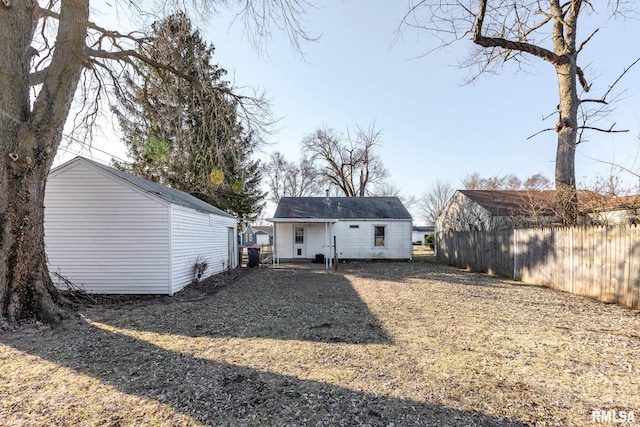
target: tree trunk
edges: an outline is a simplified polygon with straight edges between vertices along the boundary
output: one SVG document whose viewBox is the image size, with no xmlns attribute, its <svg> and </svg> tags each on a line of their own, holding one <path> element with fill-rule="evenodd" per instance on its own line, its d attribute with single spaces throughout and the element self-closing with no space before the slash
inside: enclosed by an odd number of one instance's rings
<svg viewBox="0 0 640 427">
<path fill-rule="evenodd" d="M 2 177 L 0 187 L 1 200 L 0 223 L 0 234 L 2 238 L 2 249 L 0 253 L 0 299 L 2 303 L 2 316 L 10 325 L 25 319 L 35 319 L 50 323 L 55 323 L 68 316 L 68 312 L 61 308 L 63 301 L 49 276 L 45 252 L 44 235 L 44 191 L 49 162 L 34 162 L 29 157 L 14 159 L 7 156 L 0 163 L 2 170 Z"/>
<path fill-rule="evenodd" d="M 61 306 L 64 301 L 54 286 L 48 273 L 44 240 L 44 195 L 47 176 L 62 137 L 63 129 L 85 60 L 84 48 L 88 18 L 88 0 L 62 0 L 54 52 L 35 100 L 30 99 L 29 71 L 33 52 L 31 46 L 35 20 L 39 19 L 37 3 L 32 0 L 13 0 L 0 5 L 0 97 L 2 101 L 0 108 L 0 306 L 1 312 L 0 327 L 7 322 L 11 324 L 27 319 L 36 319 L 47 322 L 57 322 L 70 314 Z"/>
<path fill-rule="evenodd" d="M 556 66 L 559 88 L 559 118 L 556 126 L 557 136 L 557 146 L 555 176 L 556 190 L 556 210 L 563 224 L 569 226 L 577 224 L 578 215 L 577 192 L 575 177 L 575 154 L 577 135 L 577 118 L 579 102 L 577 92 L 577 70 L 575 56 L 570 63 Z"/>
</svg>

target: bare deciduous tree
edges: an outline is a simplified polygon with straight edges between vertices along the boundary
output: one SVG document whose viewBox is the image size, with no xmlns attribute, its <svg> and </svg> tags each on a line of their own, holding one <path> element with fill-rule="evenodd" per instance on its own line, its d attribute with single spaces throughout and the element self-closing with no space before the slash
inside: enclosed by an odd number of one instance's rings
<svg viewBox="0 0 640 427">
<path fill-rule="evenodd" d="M 279 203 L 281 197 L 302 197 L 307 196 L 320 195 L 321 191 L 320 173 L 310 160 L 303 158 L 297 163 L 286 160 L 281 152 L 275 152 L 270 155 L 269 161 L 263 165 L 263 174 L 268 179 L 269 197 L 274 203 Z"/>
<path fill-rule="evenodd" d="M 578 218 L 575 170 L 575 150 L 585 129 L 606 132 L 620 132 L 612 126 L 602 128 L 587 124 L 590 118 L 595 118 L 605 112 L 614 96 L 613 91 L 620 79 L 613 82 L 598 96 L 586 95 L 593 88 L 585 69 L 579 65 L 578 57 L 587 43 L 598 35 L 599 28 L 587 35 L 579 35 L 580 23 L 598 12 L 606 13 L 609 22 L 625 16 L 635 3 L 621 0 L 597 3 L 580 0 L 570 0 L 562 3 L 558 0 L 536 1 L 490 2 L 486 0 L 445 1 L 439 0 L 410 0 L 410 9 L 402 21 L 408 26 L 435 33 L 447 44 L 470 37 L 477 48 L 466 64 L 477 67 L 472 79 L 485 72 L 499 71 L 505 64 L 513 63 L 519 68 L 525 68 L 533 57 L 546 62 L 553 67 L 557 76 L 558 101 L 555 113 L 557 120 L 555 126 L 545 130 L 557 132 L 557 140 L 555 176 L 557 210 L 564 212 L 562 218 L 568 224 L 575 224 Z M 638 58 L 630 66 L 637 64 Z M 628 68 L 623 71 L 621 76 L 627 72 Z"/>
<path fill-rule="evenodd" d="M 349 132 L 345 137 L 330 128 L 319 129 L 304 138 L 302 145 L 305 151 L 310 154 L 310 160 L 314 162 L 320 162 L 323 177 L 329 184 L 338 188 L 346 197 L 362 197 L 375 193 L 374 187 L 379 184 L 383 184 L 388 175 L 387 170 L 375 152 L 375 148 L 380 145 L 382 135 L 381 131 L 375 129 L 373 122 L 367 129 L 358 127 L 353 137 Z"/>
<path fill-rule="evenodd" d="M 185 74 L 165 63 L 144 56 L 138 47 L 150 42 L 143 34 L 119 32 L 105 29 L 89 21 L 90 0 L 52 0 L 43 8 L 34 0 L 13 0 L 0 2 L 0 93 L 0 263 L 0 327 L 32 317 L 47 322 L 57 322 L 70 313 L 62 307 L 64 301 L 52 283 L 47 267 L 44 239 L 44 195 L 47 176 L 62 138 L 65 125 L 70 118 L 72 127 L 90 129 L 100 111 L 101 101 L 107 96 L 109 84 L 117 86 L 124 69 L 136 70 L 135 58 L 150 66 L 170 72 L 192 84 L 202 86 L 196 77 Z M 305 37 L 299 17 L 310 4 L 307 0 L 279 2 L 264 0 L 237 1 L 253 13 L 255 33 L 260 35 L 269 31 L 271 24 L 285 29 L 294 41 Z M 255 107 L 260 113 L 264 106 L 261 99 L 239 96 L 228 88 L 223 94 L 238 103 L 240 111 L 250 120 Z M 77 115 L 69 117 L 72 103 L 79 87 Z M 222 4 L 224 0 L 202 0 L 199 5 Z M 179 7 L 183 3 L 177 0 L 166 5 Z M 132 2 L 126 2 L 133 7 L 143 8 Z"/>
<path fill-rule="evenodd" d="M 547 190 L 551 188 L 551 181 L 546 177 L 539 173 L 531 176 L 524 181 L 522 185 L 525 190 L 539 190 L 537 191 Z"/>
<path fill-rule="evenodd" d="M 550 187 L 550 180 L 541 174 L 535 174 L 527 178 L 523 181 L 515 175 L 511 174 L 500 176 L 496 176 L 485 178 L 481 176 L 477 171 L 466 175 L 462 182 L 465 189 L 470 190 L 548 190 Z"/>
<path fill-rule="evenodd" d="M 419 203 L 419 207 L 422 218 L 426 221 L 427 224 L 435 224 L 436 220 L 444 209 L 447 203 L 454 193 L 454 188 L 450 182 L 441 180 L 436 180 L 432 185 L 430 189 L 421 196 Z"/>
</svg>

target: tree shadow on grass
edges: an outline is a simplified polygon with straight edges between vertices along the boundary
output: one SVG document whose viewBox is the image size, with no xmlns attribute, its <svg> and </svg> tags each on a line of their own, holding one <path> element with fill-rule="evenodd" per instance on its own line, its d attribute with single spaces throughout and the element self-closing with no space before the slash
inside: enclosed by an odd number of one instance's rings
<svg viewBox="0 0 640 427">
<path fill-rule="evenodd" d="M 139 405 L 149 405 L 148 399 L 171 407 L 175 413 L 183 414 L 198 422 L 216 426 L 257 425 L 324 425 L 415 426 L 523 426 L 476 412 L 454 409 L 444 406 L 389 397 L 299 378 L 206 359 L 164 349 L 146 341 L 116 332 L 105 330 L 80 320 L 64 327 L 35 334 L 0 334 L 0 342 L 13 348 L 91 377 L 124 393 L 146 399 Z M 104 396 L 104 389 L 97 390 L 86 386 L 65 402 L 55 402 L 55 410 L 66 410 L 63 424 L 70 425 L 77 423 L 96 425 L 135 425 L 148 420 L 130 419 L 125 406 L 112 411 L 95 411 L 86 419 L 86 412 L 79 411 L 79 406 L 100 404 L 100 399 L 117 399 L 117 396 Z M 49 411 L 46 396 L 42 396 L 37 408 L 24 408 L 31 415 Z M 5 415 L 9 421 L 23 419 L 21 413 L 12 413 L 15 409 L 9 408 Z M 47 393 L 48 379 L 42 378 L 41 393 Z M 71 383 L 76 379 L 70 374 L 64 381 Z M 11 372 L 7 373 L 11 385 Z M 19 394 L 22 390 L 11 390 Z"/>
<path fill-rule="evenodd" d="M 407 282 L 413 280 L 424 280 L 449 283 L 468 286 L 498 288 L 505 288 L 511 285 L 504 282 L 504 278 L 471 271 L 457 267 L 435 263 L 396 261 L 372 261 L 368 262 L 354 262 L 341 265 L 341 272 L 362 278 L 389 281 Z"/>
<path fill-rule="evenodd" d="M 330 273 L 320 270 L 290 269 L 260 269 L 244 274 L 235 282 L 206 298 L 190 302 L 128 306 L 93 307 L 86 312 L 91 318 L 119 327 L 163 333 L 172 333 L 187 336 L 264 338 L 332 343 L 371 344 L 393 344 L 392 340 L 384 330 L 378 318 L 372 313 L 349 281 L 343 275 Z"/>
</svg>

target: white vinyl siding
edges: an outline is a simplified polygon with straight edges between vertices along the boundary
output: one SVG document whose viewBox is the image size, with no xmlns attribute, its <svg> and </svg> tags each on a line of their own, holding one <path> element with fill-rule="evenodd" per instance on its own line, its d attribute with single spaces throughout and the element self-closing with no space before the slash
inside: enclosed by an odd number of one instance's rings
<svg viewBox="0 0 640 427">
<path fill-rule="evenodd" d="M 331 242 L 333 241 L 330 232 L 332 225 L 328 224 L 329 232 L 327 232 L 327 225 L 324 223 L 304 223 L 304 240 L 306 259 L 314 259 L 316 254 L 322 254 L 326 256 L 331 256 L 330 250 L 327 246 L 327 238 Z M 300 226 L 300 224 L 282 223 L 278 223 L 276 233 L 277 257 L 284 259 L 288 259 L 295 258 L 294 249 L 294 228 Z"/>
<path fill-rule="evenodd" d="M 278 257 L 288 259 L 293 258 L 293 225 L 286 223 L 276 224 L 277 230 L 277 245 L 276 249 L 278 253 Z"/>
<path fill-rule="evenodd" d="M 166 293 L 169 287 L 169 235 L 168 206 L 143 195 L 91 168 L 80 163 L 60 174 L 54 174 L 49 177 L 45 198 L 45 239 L 48 259 L 51 271 L 58 272 L 88 292 L 133 294 Z"/>
<path fill-rule="evenodd" d="M 336 236 L 336 245 L 339 258 L 348 259 L 412 259 L 411 232 L 413 223 L 409 220 L 377 220 L 341 220 L 328 226 L 329 230 L 328 237 L 330 244 L 333 245 L 333 236 Z M 312 259 L 318 254 L 325 254 L 325 256 L 332 256 L 332 252 L 326 247 L 327 237 L 326 223 L 305 223 L 305 241 L 307 258 Z M 282 259 L 289 259 L 294 258 L 294 228 L 302 224 L 296 223 L 276 223 L 277 229 L 276 233 L 278 257 Z M 374 226 L 385 226 L 385 246 L 375 246 L 374 241 Z"/>
<path fill-rule="evenodd" d="M 326 233 L 326 229 L 327 225 L 324 223 L 316 223 L 314 224 L 308 224 L 306 228 L 307 257 L 313 259 L 316 254 L 322 254 L 327 257 L 332 255 L 327 247 L 327 237 L 331 245 L 332 239 L 331 235 Z M 331 229 L 331 224 L 328 224 L 329 230 Z"/>
<path fill-rule="evenodd" d="M 48 179 L 45 200 L 45 241 L 50 271 L 59 273 L 90 293 L 121 294 L 174 294 L 193 281 L 193 266 L 199 254 L 209 265 L 204 276 L 217 273 L 228 267 L 237 268 L 236 221 L 234 217 L 207 213 L 170 203 L 83 159 L 76 159 L 51 172 Z M 52 278 L 58 286 L 64 287 L 53 273 Z"/>
<path fill-rule="evenodd" d="M 270 239 L 269 234 L 265 233 L 256 233 L 255 235 L 256 245 L 262 245 L 260 246 L 269 245 L 270 243 Z"/>
<path fill-rule="evenodd" d="M 410 239 L 412 226 L 411 221 L 395 220 L 357 220 L 351 221 L 343 220 L 334 225 L 333 235 L 337 235 L 337 249 L 339 258 L 350 259 L 412 259 L 412 247 Z M 375 246 L 375 226 L 384 226 L 384 246 Z M 350 225 L 358 225 L 358 228 L 351 228 Z"/>
<path fill-rule="evenodd" d="M 221 272 L 229 268 L 229 261 L 232 269 L 237 266 L 237 257 L 233 257 L 229 260 L 229 250 L 228 246 L 229 234 L 228 229 L 233 227 L 233 235 L 236 235 L 236 222 L 234 218 L 218 216 L 207 213 L 194 211 L 184 207 L 173 205 L 171 211 L 172 236 L 171 240 L 172 246 L 172 259 L 173 270 L 172 274 L 173 292 L 178 292 L 194 280 L 194 265 L 197 259 L 207 262 L 208 266 L 203 275 L 205 277 Z"/>
</svg>

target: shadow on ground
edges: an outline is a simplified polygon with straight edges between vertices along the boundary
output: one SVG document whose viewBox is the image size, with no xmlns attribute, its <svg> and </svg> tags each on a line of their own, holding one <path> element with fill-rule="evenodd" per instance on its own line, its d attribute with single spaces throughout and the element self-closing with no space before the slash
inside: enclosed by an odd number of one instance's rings
<svg viewBox="0 0 640 427">
<path fill-rule="evenodd" d="M 381 323 L 362 300 L 350 282 L 341 274 L 330 273 L 320 269 L 282 268 L 278 269 L 253 269 L 246 272 L 214 294 L 193 301 L 173 302 L 169 298 L 163 299 L 167 304 L 110 305 L 89 307 L 84 313 L 90 318 L 122 328 L 190 336 L 223 337 L 249 337 L 334 343 L 367 344 L 393 344 L 392 340 L 382 327 Z"/>
<path fill-rule="evenodd" d="M 168 405 L 177 413 L 184 414 L 201 423 L 218 426 L 253 425 L 316 425 L 349 426 L 363 425 L 376 426 L 516 426 L 520 425 L 477 413 L 357 391 L 319 382 L 301 379 L 195 357 L 157 347 L 151 343 L 128 336 L 98 328 L 81 320 L 67 323 L 64 327 L 35 334 L 0 334 L 0 342 L 19 350 L 96 379 L 122 392 Z M 89 420 L 79 418 L 78 406 L 83 404 L 84 394 L 63 402 L 55 402 L 58 408 L 65 405 L 66 417 L 63 425 L 85 424 L 96 425 L 136 425 L 138 420 L 123 417 L 123 411 L 96 411 Z M 23 420 L 20 408 L 13 407 L 3 410 L 7 420 Z M 37 407 L 29 408 L 29 417 L 37 417 L 40 410 L 44 415 L 48 409 L 46 399 Z M 45 394 L 47 385 L 40 391 Z"/>
<path fill-rule="evenodd" d="M 339 265 L 338 273 L 355 275 L 362 278 L 368 278 L 378 280 L 401 281 L 408 281 L 414 279 L 427 280 L 468 286 L 502 288 L 510 286 L 502 278 L 481 273 L 472 272 L 451 266 L 430 262 L 390 261 L 357 261 Z"/>
</svg>

